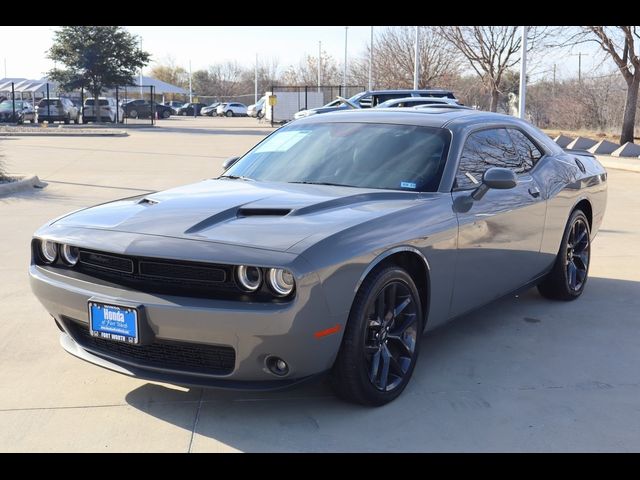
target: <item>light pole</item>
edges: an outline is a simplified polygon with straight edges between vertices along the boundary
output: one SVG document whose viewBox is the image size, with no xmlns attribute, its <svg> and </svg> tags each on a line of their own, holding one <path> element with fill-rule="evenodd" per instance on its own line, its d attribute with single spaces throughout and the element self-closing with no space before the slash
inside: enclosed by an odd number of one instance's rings
<svg viewBox="0 0 640 480">
<path fill-rule="evenodd" d="M 258 102 L 258 55 L 256 52 L 255 69 L 254 90 L 254 104 Z"/>
<path fill-rule="evenodd" d="M 519 117 L 523 119 L 525 118 L 526 99 L 526 62 L 527 40 L 527 26 L 522 26 L 521 53 L 521 64 L 520 75 L 519 98 Z"/>
<path fill-rule="evenodd" d="M 142 88 L 143 83 L 142 68 L 141 66 L 139 74 L 140 93 L 140 97 L 142 100 L 143 96 L 143 86 Z M 142 52 L 142 37 L 140 37 L 140 49 Z"/>
<path fill-rule="evenodd" d="M 414 90 L 418 90 L 419 70 L 419 26 L 415 26 L 415 41 L 414 64 L 414 81 L 413 86 Z"/>
<path fill-rule="evenodd" d="M 191 60 L 189 60 L 189 103 L 192 103 L 192 73 Z"/>
<path fill-rule="evenodd" d="M 348 30 L 348 26 L 345 26 L 345 41 L 344 62 L 343 83 L 344 92 L 343 90 L 343 95 L 347 96 L 346 92 L 347 82 L 347 52 Z"/>
<path fill-rule="evenodd" d="M 317 80 L 318 92 L 320 92 L 321 82 L 321 60 L 322 50 L 321 41 L 319 41 L 319 49 L 318 53 L 317 70 L 318 70 L 317 75 Z"/>
<path fill-rule="evenodd" d="M 372 65 L 373 57 L 373 42 L 374 38 L 373 33 L 373 26 L 371 26 L 370 29 L 370 38 L 369 61 L 369 67 L 368 86 L 368 90 L 371 91 L 372 89 L 373 63 Z"/>
</svg>

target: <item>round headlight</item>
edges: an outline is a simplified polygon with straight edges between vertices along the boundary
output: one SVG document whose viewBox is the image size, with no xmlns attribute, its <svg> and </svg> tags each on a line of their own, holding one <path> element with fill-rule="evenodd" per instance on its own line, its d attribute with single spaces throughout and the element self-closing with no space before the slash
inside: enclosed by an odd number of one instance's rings
<svg viewBox="0 0 640 480">
<path fill-rule="evenodd" d="M 295 286 L 295 281 L 292 273 L 286 270 L 278 268 L 273 268 L 268 270 L 268 282 L 270 287 L 275 294 L 282 297 L 289 295 L 293 290 Z"/>
<path fill-rule="evenodd" d="M 40 248 L 43 259 L 46 263 L 52 263 L 56 260 L 58 252 L 57 245 L 55 242 L 48 240 L 41 240 L 40 244 Z"/>
<path fill-rule="evenodd" d="M 61 256 L 64 262 L 70 266 L 74 266 L 77 262 L 79 258 L 79 251 L 77 247 L 71 246 L 66 244 L 62 246 L 61 252 Z"/>
<path fill-rule="evenodd" d="M 239 265 L 236 271 L 238 281 L 242 288 L 250 292 L 256 291 L 260 286 L 262 282 L 262 272 L 260 268 L 249 266 Z"/>
</svg>

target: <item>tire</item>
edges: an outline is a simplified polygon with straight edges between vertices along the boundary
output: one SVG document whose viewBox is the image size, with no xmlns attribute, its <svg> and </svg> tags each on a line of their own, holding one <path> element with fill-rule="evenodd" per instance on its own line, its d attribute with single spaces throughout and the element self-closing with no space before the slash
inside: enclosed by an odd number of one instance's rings
<svg viewBox="0 0 640 480">
<path fill-rule="evenodd" d="M 330 375 L 333 388 L 338 396 L 348 401 L 370 406 L 380 406 L 390 402 L 399 396 L 409 382 L 418 357 L 422 326 L 422 307 L 419 293 L 411 276 L 401 268 L 394 265 L 379 269 L 374 269 L 364 281 L 357 293 L 352 306 L 340 349 Z M 394 315 L 391 311 L 396 311 L 402 307 L 401 311 Z M 393 304 L 393 310 L 388 306 Z"/>
<path fill-rule="evenodd" d="M 234 116 L 234 112 L 231 110 L 227 110 L 229 111 L 225 112 L 225 116 L 228 117 L 232 117 Z"/>
<path fill-rule="evenodd" d="M 561 245 L 552 270 L 540 282 L 537 287 L 542 296 L 549 299 L 567 301 L 571 301 L 580 297 L 587 282 L 590 259 L 590 229 L 588 220 L 583 211 L 578 209 L 573 212 L 568 221 L 562 238 Z"/>
<path fill-rule="evenodd" d="M 71 121 L 70 116 L 67 116 L 64 120 L 64 124 L 66 125 L 70 124 Z"/>
<path fill-rule="evenodd" d="M 131 110 L 130 110 L 128 114 L 129 118 L 137 118 L 138 114 L 137 110 L 133 109 Z"/>
<path fill-rule="evenodd" d="M 169 110 L 164 110 L 161 115 L 162 118 L 165 119 L 169 118 L 171 114 Z"/>
<path fill-rule="evenodd" d="M 186 110 L 182 112 L 182 116 L 187 116 L 187 111 Z"/>
<path fill-rule="evenodd" d="M 76 125 L 80 123 L 80 117 L 78 114 L 74 120 L 74 124 L 76 124 Z"/>
<path fill-rule="evenodd" d="M 36 122 L 35 118 L 32 118 L 30 121 L 31 124 L 35 124 Z"/>
</svg>

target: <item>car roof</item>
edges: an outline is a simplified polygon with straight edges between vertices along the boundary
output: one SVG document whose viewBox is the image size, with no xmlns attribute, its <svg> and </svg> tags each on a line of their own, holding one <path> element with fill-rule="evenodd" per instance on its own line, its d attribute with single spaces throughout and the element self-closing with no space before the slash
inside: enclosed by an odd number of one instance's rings
<svg viewBox="0 0 640 480">
<path fill-rule="evenodd" d="M 374 90 L 363 93 L 379 94 L 390 93 L 410 93 L 414 92 L 421 93 L 454 93 L 450 90 L 442 89 L 391 89 L 387 90 Z"/>
<path fill-rule="evenodd" d="M 296 124 L 309 123 L 339 123 L 358 122 L 399 124 L 436 127 L 441 128 L 455 120 L 458 125 L 495 122 L 518 123 L 514 117 L 502 114 L 463 108 L 453 104 L 450 108 L 441 108 L 445 106 L 440 104 L 437 108 L 385 108 L 355 109 L 347 111 L 340 111 L 306 117 L 296 120 Z"/>
</svg>

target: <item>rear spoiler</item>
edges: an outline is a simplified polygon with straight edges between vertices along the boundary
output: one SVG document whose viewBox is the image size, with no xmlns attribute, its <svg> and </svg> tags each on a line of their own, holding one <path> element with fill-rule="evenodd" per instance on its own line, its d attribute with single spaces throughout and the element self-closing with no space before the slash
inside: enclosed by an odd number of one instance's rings
<svg viewBox="0 0 640 480">
<path fill-rule="evenodd" d="M 578 155 L 594 157 L 595 158 L 594 154 L 586 150 L 574 149 L 563 148 L 564 152 L 570 154 L 574 154 Z"/>
</svg>

